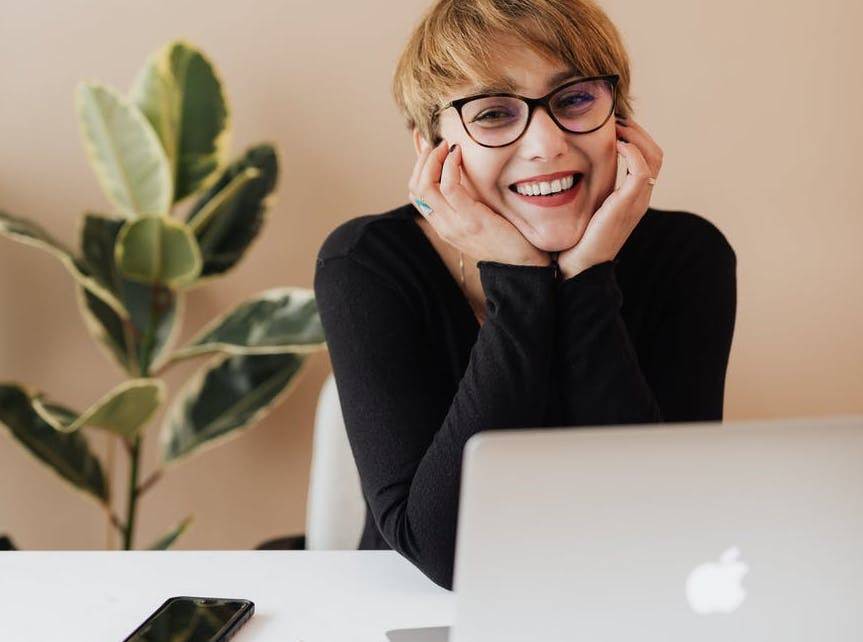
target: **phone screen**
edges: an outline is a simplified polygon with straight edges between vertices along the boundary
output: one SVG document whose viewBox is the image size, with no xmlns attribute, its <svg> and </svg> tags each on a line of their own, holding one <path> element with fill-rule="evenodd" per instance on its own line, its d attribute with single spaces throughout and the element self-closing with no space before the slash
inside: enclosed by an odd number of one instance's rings
<svg viewBox="0 0 863 642">
<path fill-rule="evenodd" d="M 174 597 L 169 599 L 123 642 L 216 642 L 222 639 L 224 634 L 235 631 L 252 613 L 255 607 L 247 600 L 195 597 Z"/>
</svg>

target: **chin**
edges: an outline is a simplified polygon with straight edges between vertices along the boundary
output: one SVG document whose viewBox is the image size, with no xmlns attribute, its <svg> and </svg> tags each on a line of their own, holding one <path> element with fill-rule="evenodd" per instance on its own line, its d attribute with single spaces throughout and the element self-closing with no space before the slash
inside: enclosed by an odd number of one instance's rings
<svg viewBox="0 0 863 642">
<path fill-rule="evenodd" d="M 560 252 L 570 248 L 577 244 L 581 238 L 583 233 L 582 227 L 575 222 L 571 224 L 563 225 L 551 225 L 543 229 L 520 229 L 522 233 L 534 247 L 547 252 Z"/>
<path fill-rule="evenodd" d="M 551 241 L 542 243 L 539 245 L 535 245 L 537 248 L 547 252 L 561 252 L 574 246 L 578 242 L 578 238 L 574 240 L 560 241 Z"/>
</svg>

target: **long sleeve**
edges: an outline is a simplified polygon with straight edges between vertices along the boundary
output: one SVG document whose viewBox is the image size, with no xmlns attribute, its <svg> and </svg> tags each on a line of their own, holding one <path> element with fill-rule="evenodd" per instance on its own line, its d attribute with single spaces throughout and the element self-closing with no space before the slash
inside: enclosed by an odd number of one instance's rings
<svg viewBox="0 0 863 642">
<path fill-rule="evenodd" d="M 424 326 L 411 298 L 397 282 L 350 254 L 318 261 L 314 286 L 350 444 L 358 469 L 362 488 L 376 524 L 389 546 L 410 560 L 435 583 L 451 590 L 452 584 L 462 453 L 466 441 L 480 430 L 539 426 L 551 403 L 550 382 L 554 344 L 556 284 L 553 266 L 520 266 L 480 260 L 480 280 L 486 295 L 487 320 L 479 330 L 465 371 L 454 396 L 444 383 L 445 375 L 427 334 L 436 330 Z"/>
<path fill-rule="evenodd" d="M 736 309 L 736 256 L 724 239 L 714 233 L 701 251 L 689 254 L 690 258 L 663 285 L 668 294 L 654 294 L 656 320 L 651 323 L 644 350 L 645 360 L 641 363 L 621 314 L 623 296 L 616 277 L 617 259 L 598 264 L 560 283 L 558 297 L 558 334 L 560 359 L 556 365 L 560 386 L 562 417 L 558 418 L 561 425 L 603 425 L 664 422 L 722 420 L 724 384 L 732 338 Z"/>
</svg>

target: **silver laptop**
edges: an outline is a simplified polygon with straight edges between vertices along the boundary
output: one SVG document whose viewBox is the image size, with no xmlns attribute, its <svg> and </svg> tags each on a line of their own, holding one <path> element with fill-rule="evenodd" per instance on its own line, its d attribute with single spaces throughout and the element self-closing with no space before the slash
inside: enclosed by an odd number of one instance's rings
<svg viewBox="0 0 863 642">
<path fill-rule="evenodd" d="M 454 577 L 456 612 L 453 627 L 389 633 L 391 640 L 439 640 L 451 642 L 551 642 L 712 641 L 760 642 L 764 640 L 853 642 L 863 641 L 863 415 L 820 418 L 489 431 L 473 436 L 465 447 Z"/>
</svg>

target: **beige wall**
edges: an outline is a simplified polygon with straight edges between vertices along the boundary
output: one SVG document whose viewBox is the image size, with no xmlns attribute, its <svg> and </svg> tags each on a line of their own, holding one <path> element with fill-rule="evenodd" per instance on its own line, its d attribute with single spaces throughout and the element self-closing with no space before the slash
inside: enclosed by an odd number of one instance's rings
<svg viewBox="0 0 863 642">
<path fill-rule="evenodd" d="M 739 308 L 727 383 L 726 419 L 863 412 L 863 210 L 859 151 L 863 132 L 863 43 L 856 31 L 863 22 L 863 5 L 855 0 L 662 1 L 606 0 L 603 5 L 624 33 L 633 61 L 636 116 L 665 150 L 665 164 L 652 201 L 654 207 L 695 211 L 714 221 L 728 236 L 738 255 Z M 327 232 L 348 217 L 383 211 L 404 202 L 413 148 L 388 94 L 394 60 L 426 0 L 200 2 L 190 1 L 117 2 L 113 0 L 32 2 L 4 1 L 0 29 L 3 98 L 0 105 L 0 207 L 38 221 L 71 244 L 80 212 L 108 207 L 83 155 L 72 108 L 73 87 L 79 79 L 97 79 L 125 90 L 148 53 L 173 37 L 184 36 L 202 47 L 220 67 L 233 109 L 234 154 L 256 141 L 276 141 L 284 162 L 277 199 L 264 234 L 250 255 L 228 278 L 190 294 L 181 342 L 203 323 L 255 291 L 287 284 L 311 287 L 316 251 Z M 265 420 L 229 444 L 201 453 L 169 473 L 141 503 L 139 541 L 145 543 L 191 511 L 197 519 L 177 548 L 249 548 L 266 538 L 303 530 L 313 415 L 317 392 L 330 367 L 323 352 L 312 358 L 293 396 Z M 121 380 L 122 374 L 95 349 L 78 315 L 70 280 L 58 263 L 39 251 L 0 238 L 0 380 L 22 380 L 75 407 L 84 407 Z M 0 532 L 10 531 L 24 548 L 99 548 L 105 546 L 105 524 L 95 504 L 71 491 L 0 431 Z M 187 362 L 166 377 L 173 391 L 198 365 Z M 148 433 L 144 473 L 155 466 L 156 423 Z M 118 450 L 115 477 L 118 510 L 122 505 L 124 470 Z"/>
</svg>

